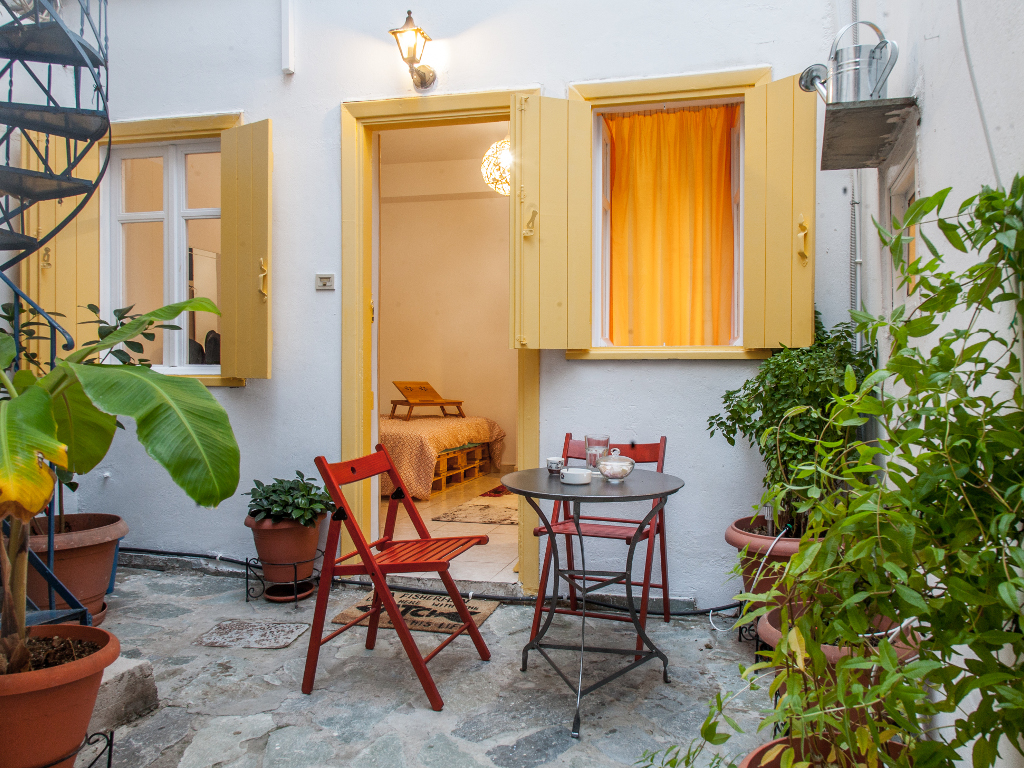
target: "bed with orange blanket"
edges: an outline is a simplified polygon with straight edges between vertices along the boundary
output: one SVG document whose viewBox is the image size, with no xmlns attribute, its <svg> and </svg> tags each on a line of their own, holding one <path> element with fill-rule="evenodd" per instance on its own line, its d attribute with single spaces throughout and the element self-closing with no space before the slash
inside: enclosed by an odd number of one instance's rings
<svg viewBox="0 0 1024 768">
<path fill-rule="evenodd" d="M 379 439 L 391 456 L 396 467 L 413 497 L 422 500 L 429 499 L 436 461 L 440 453 L 472 443 L 488 443 L 492 469 L 500 468 L 506 434 L 495 421 L 482 417 L 455 418 L 432 416 L 414 416 L 408 421 L 398 417 L 381 416 L 379 422 Z M 394 489 L 385 474 L 381 480 L 381 495 L 390 495 Z"/>
</svg>

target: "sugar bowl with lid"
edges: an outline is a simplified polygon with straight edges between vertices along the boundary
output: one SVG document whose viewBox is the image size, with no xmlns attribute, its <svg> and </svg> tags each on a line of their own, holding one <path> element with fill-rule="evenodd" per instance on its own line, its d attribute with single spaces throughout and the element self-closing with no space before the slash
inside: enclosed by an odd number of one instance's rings
<svg viewBox="0 0 1024 768">
<path fill-rule="evenodd" d="M 635 464 L 634 460 L 626 456 L 619 455 L 619 449 L 611 448 L 609 453 L 599 459 L 597 463 L 597 469 L 604 476 L 608 482 L 616 483 L 621 482 L 625 478 L 633 471 Z"/>
</svg>

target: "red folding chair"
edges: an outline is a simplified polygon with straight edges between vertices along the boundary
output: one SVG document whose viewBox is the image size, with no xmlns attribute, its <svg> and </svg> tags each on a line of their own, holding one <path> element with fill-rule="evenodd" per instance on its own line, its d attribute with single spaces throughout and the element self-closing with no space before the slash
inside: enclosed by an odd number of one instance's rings
<svg viewBox="0 0 1024 768">
<path fill-rule="evenodd" d="M 643 530 L 637 531 L 639 520 L 634 519 L 580 515 L 580 531 L 583 537 L 622 540 L 628 547 L 636 536 L 638 541 L 648 541 L 643 581 L 631 581 L 632 586 L 642 586 L 640 613 L 640 624 L 646 627 L 650 589 L 659 589 L 662 596 L 664 622 L 670 622 L 668 571 L 664 511 L 664 507 Z M 638 464 L 656 464 L 655 470 L 663 473 L 667 439 L 664 435 L 658 443 L 640 444 L 613 444 L 611 448 L 618 448 L 621 455 L 630 457 Z M 573 542 L 577 531 L 568 505 L 556 500 L 551 518 L 552 530 L 556 535 L 564 535 L 567 566 L 570 570 L 575 568 Z M 538 633 L 543 612 L 551 610 L 546 595 L 554 542 L 548 540 L 539 585 L 531 634 L 532 641 Z M 569 459 L 586 459 L 585 440 L 573 440 L 572 433 L 566 433 L 562 456 L 567 464 Z M 575 582 L 572 578 L 569 582 L 570 609 L 556 609 L 557 613 L 583 615 L 577 607 L 577 590 Z M 661 583 L 652 583 L 652 568 L 654 560 L 655 538 L 660 539 Z M 586 616 L 626 622 L 632 622 L 629 616 L 587 610 Z M 534 529 L 534 536 L 546 535 L 548 530 L 541 525 Z M 642 639 L 637 637 L 637 651 L 642 649 Z M 655 499 L 652 508 L 659 502 Z"/>
<path fill-rule="evenodd" d="M 336 507 L 330 522 L 325 551 L 329 554 L 337 553 L 342 522 L 355 545 L 355 550 L 337 559 L 325 558 L 320 580 L 302 687 L 303 693 L 310 694 L 313 687 L 320 647 L 369 616 L 365 648 L 374 649 L 382 606 L 386 610 L 434 710 L 441 711 L 443 701 L 426 666 L 436 654 L 464 632 L 468 632 L 482 660 L 489 660 L 490 653 L 448 570 L 450 561 L 475 545 L 488 543 L 488 536 L 432 538 L 424 524 L 403 481 L 384 447 L 378 444 L 374 453 L 348 462 L 329 464 L 324 457 L 316 457 L 315 462 Z M 386 581 L 387 574 L 416 572 L 437 571 L 463 623 L 460 627 L 424 657 L 418 648 Z M 363 480 L 386 472 L 396 490 L 391 496 L 382 537 L 368 545 L 339 486 Z M 322 636 L 332 577 L 350 577 L 368 574 L 374 587 L 371 609 L 328 635 Z M 401 500 L 418 534 L 419 539 L 393 540 L 398 507 Z M 342 564 L 357 557 L 358 563 Z"/>
</svg>

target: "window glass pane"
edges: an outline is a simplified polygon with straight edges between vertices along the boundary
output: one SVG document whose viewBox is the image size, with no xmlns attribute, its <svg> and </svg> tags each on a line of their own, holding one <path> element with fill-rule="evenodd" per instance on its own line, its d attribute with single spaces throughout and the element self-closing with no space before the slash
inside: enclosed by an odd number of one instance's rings
<svg viewBox="0 0 1024 768">
<path fill-rule="evenodd" d="M 122 161 L 123 177 L 123 194 L 124 212 L 163 212 L 163 157 L 153 157 L 151 158 L 130 158 Z"/>
<path fill-rule="evenodd" d="M 220 208 L 220 190 L 221 160 L 219 151 L 213 153 L 189 154 L 185 156 L 186 184 L 186 207 L 190 209 L 205 208 Z"/>
<path fill-rule="evenodd" d="M 219 306 L 220 264 L 220 219 L 197 219 L 186 221 L 188 256 L 189 297 L 207 297 Z M 219 316 L 208 312 L 190 312 L 188 323 L 188 364 L 203 364 L 220 365 L 220 349 Z"/>
<path fill-rule="evenodd" d="M 148 312 L 163 306 L 164 302 L 164 243 L 163 222 L 123 223 L 124 253 L 124 291 L 126 306 L 134 305 L 132 314 Z M 144 345 L 144 351 L 140 356 L 133 352 L 133 356 L 147 359 L 154 364 L 163 364 L 163 331 L 155 330 L 155 341 L 147 341 L 140 337 L 136 340 Z"/>
</svg>

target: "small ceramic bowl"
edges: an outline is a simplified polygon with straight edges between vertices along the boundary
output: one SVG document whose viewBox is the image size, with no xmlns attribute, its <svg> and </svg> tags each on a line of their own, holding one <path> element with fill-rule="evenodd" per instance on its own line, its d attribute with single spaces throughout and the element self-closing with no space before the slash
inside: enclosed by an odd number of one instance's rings
<svg viewBox="0 0 1024 768">
<path fill-rule="evenodd" d="M 634 460 L 628 457 L 618 455 L 618 449 L 613 448 L 607 455 L 598 460 L 597 468 L 600 472 L 609 482 L 616 483 L 620 482 L 632 472 L 635 466 Z"/>
<path fill-rule="evenodd" d="M 591 472 L 587 469 L 575 467 L 564 467 L 559 474 L 560 479 L 563 484 L 568 484 L 579 485 L 591 483 Z"/>
</svg>

